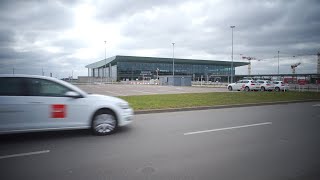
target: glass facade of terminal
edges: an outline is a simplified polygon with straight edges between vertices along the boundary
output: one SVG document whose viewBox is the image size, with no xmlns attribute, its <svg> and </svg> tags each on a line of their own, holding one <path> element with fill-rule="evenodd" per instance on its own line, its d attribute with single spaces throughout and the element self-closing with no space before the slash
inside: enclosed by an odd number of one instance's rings
<svg viewBox="0 0 320 180">
<path fill-rule="evenodd" d="M 135 80 L 143 80 L 155 79 L 160 76 L 173 76 L 173 58 L 149 57 L 127 56 L 122 56 L 118 55 L 92 63 L 86 66 L 88 69 L 88 76 L 95 77 L 105 77 L 109 79 L 120 81 Z M 216 79 L 227 82 L 232 73 L 235 74 L 235 67 L 243 66 L 249 64 L 246 62 L 234 62 L 233 69 L 231 72 L 231 61 L 206 60 L 194 59 L 184 59 L 178 58 L 174 60 L 174 76 L 187 76 L 191 77 L 193 81 L 206 80 L 216 81 Z"/>
<path fill-rule="evenodd" d="M 117 80 L 129 80 L 156 79 L 158 72 L 158 76 L 172 75 L 173 65 L 172 63 L 143 62 L 117 62 Z M 175 71 L 175 75 L 182 76 L 191 76 L 195 80 L 199 80 L 201 77 L 206 80 L 207 78 L 210 79 L 216 77 L 220 75 L 225 76 L 230 75 L 231 67 L 226 65 L 201 64 L 192 64 L 188 63 L 182 64 L 177 62 L 174 66 Z"/>
</svg>

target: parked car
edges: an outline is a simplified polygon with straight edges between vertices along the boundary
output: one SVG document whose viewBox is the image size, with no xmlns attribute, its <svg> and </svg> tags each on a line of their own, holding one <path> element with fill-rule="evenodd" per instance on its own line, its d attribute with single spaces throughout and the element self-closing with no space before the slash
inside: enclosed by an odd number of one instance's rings
<svg viewBox="0 0 320 180">
<path fill-rule="evenodd" d="M 229 91 L 237 90 L 240 91 L 242 90 L 247 91 L 256 90 L 256 91 L 260 89 L 260 85 L 253 80 L 240 80 L 234 83 L 229 84 L 227 87 Z"/>
<path fill-rule="evenodd" d="M 113 133 L 120 127 L 132 123 L 133 111 L 127 102 L 121 99 L 114 97 L 92 94 L 88 94 L 77 87 L 64 81 L 54 78 L 41 76 L 21 75 L 0 75 L 0 134 L 9 133 L 55 130 L 76 129 L 91 129 L 95 135 L 105 135 Z"/>
<path fill-rule="evenodd" d="M 278 92 L 281 91 L 285 91 L 289 90 L 289 88 L 288 84 L 286 84 L 282 81 L 273 81 L 274 87 L 275 85 L 274 90 Z"/>
<path fill-rule="evenodd" d="M 267 80 L 256 80 L 256 82 L 260 84 L 260 90 L 263 91 L 273 91 L 275 87 L 273 83 L 271 81 Z"/>
</svg>

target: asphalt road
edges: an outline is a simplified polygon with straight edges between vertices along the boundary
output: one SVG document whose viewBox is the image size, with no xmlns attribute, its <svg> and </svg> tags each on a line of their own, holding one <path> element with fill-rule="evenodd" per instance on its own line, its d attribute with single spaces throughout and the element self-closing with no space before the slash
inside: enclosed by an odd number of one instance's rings
<svg viewBox="0 0 320 180">
<path fill-rule="evenodd" d="M 116 134 L 104 137 L 91 136 L 89 131 L 71 131 L 9 135 L 0 135 L 0 180 L 23 179 L 58 179 L 117 179 L 121 180 L 132 179 L 183 179 L 187 180 L 200 179 L 275 180 L 280 179 L 289 180 L 306 179 L 311 180 L 320 178 L 320 102 L 302 103 L 207 110 L 137 115 L 135 117 L 135 122 L 130 126 L 122 129 Z"/>
</svg>

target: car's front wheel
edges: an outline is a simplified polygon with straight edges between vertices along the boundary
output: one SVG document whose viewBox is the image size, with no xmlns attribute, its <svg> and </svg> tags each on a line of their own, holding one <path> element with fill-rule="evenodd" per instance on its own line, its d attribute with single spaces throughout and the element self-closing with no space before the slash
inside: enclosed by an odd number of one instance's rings
<svg viewBox="0 0 320 180">
<path fill-rule="evenodd" d="M 247 85 L 244 90 L 248 92 L 249 90 L 250 92 L 250 89 Z"/>
<path fill-rule="evenodd" d="M 231 91 L 233 90 L 231 85 L 230 87 L 229 85 L 228 90 Z"/>
<path fill-rule="evenodd" d="M 275 89 L 276 92 L 279 92 L 280 90 L 279 86 L 278 88 L 277 86 Z"/>
<path fill-rule="evenodd" d="M 265 91 L 265 87 L 262 86 L 261 89 L 261 91 Z"/>
<path fill-rule="evenodd" d="M 104 135 L 108 135 L 114 133 L 117 129 L 117 121 L 116 117 L 112 111 L 108 110 L 99 110 L 94 116 L 92 122 L 92 130 L 95 135 L 100 135 L 100 136 Z"/>
</svg>

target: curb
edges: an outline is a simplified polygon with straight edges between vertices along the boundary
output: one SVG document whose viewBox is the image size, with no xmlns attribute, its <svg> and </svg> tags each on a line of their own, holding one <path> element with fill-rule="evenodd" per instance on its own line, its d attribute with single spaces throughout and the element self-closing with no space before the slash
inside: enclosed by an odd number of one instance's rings
<svg viewBox="0 0 320 180">
<path fill-rule="evenodd" d="M 142 114 L 161 113 L 173 112 L 188 111 L 200 110 L 217 109 L 229 108 L 242 107 L 261 106 L 268 105 L 285 104 L 296 103 L 307 102 L 311 102 L 320 101 L 320 99 L 311 99 L 309 100 L 300 100 L 286 101 L 268 102 L 256 103 L 238 104 L 225 105 L 207 106 L 192 107 L 176 108 L 161 109 L 143 110 L 138 110 L 133 112 L 136 114 Z"/>
</svg>

